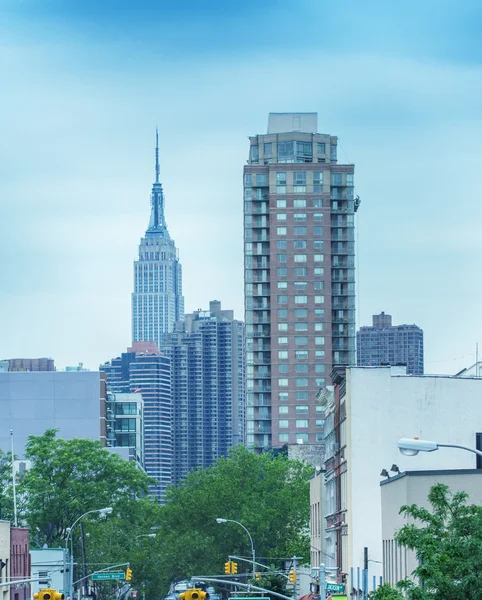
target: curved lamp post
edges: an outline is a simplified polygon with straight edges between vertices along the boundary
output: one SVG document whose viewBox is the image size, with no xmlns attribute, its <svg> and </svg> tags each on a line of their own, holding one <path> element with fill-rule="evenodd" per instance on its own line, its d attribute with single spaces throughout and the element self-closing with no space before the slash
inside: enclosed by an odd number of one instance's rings
<svg viewBox="0 0 482 600">
<path fill-rule="evenodd" d="M 229 519 L 220 518 L 216 518 L 217 524 L 229 522 L 234 523 L 238 525 L 244 529 L 248 536 L 251 544 L 252 558 L 252 576 L 254 580 L 256 576 L 256 568 L 255 551 L 252 537 L 246 527 L 241 523 L 237 521 Z"/>
<path fill-rule="evenodd" d="M 71 534 L 73 529 L 78 522 L 84 517 L 89 514 L 98 513 L 102 516 L 105 516 L 113 512 L 113 507 L 107 507 L 101 509 L 91 510 L 86 512 L 79 516 L 69 528 L 67 528 L 67 536 L 65 544 L 65 552 L 64 556 L 67 556 L 69 538 L 71 538 Z M 70 561 L 69 584 L 69 596 L 70 600 L 72 600 L 72 593 L 73 571 L 74 564 L 73 553 L 73 547 L 71 544 Z"/>
<path fill-rule="evenodd" d="M 401 453 L 406 456 L 414 456 L 421 452 L 430 452 L 435 451 L 442 447 L 456 448 L 468 451 L 473 453 L 482 458 L 482 452 L 476 449 L 475 449 L 461 445 L 440 443 L 414 438 L 403 438 L 398 441 L 398 447 Z"/>
</svg>

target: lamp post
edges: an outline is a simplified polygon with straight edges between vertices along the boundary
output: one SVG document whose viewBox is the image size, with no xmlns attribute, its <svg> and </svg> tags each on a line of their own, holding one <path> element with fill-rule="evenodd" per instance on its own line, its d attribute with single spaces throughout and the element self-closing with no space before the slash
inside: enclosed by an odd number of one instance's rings
<svg viewBox="0 0 482 600">
<path fill-rule="evenodd" d="M 241 523 L 237 521 L 228 519 L 220 518 L 216 518 L 216 522 L 219 524 L 222 523 L 231 522 L 236 524 L 243 528 L 247 534 L 249 538 L 251 544 L 252 558 L 252 576 L 254 580 L 256 576 L 256 568 L 255 551 L 252 537 L 246 527 Z"/>
<path fill-rule="evenodd" d="M 442 447 L 446 447 L 460 449 L 473 453 L 482 458 L 482 452 L 476 449 L 475 449 L 461 445 L 441 443 L 418 439 L 416 438 L 403 438 L 398 441 L 398 447 L 401 453 L 406 456 L 414 456 L 421 452 L 430 452 L 435 451 Z"/>
<path fill-rule="evenodd" d="M 103 516 L 110 514 L 114 511 L 112 507 L 107 507 L 101 509 L 91 510 L 86 512 L 79 516 L 69 528 L 67 528 L 67 535 L 65 544 L 65 548 L 64 557 L 67 555 L 69 538 L 72 539 L 72 531 L 76 524 L 84 517 L 89 514 L 98 513 Z M 72 600 L 73 568 L 74 568 L 73 551 L 73 544 L 71 543 L 70 559 L 69 582 L 69 588 L 68 593 L 70 600 Z"/>
</svg>

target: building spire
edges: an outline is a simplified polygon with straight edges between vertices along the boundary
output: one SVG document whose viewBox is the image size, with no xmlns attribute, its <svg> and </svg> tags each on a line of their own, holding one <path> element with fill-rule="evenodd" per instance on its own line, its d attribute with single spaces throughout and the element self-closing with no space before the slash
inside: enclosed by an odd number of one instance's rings
<svg viewBox="0 0 482 600">
<path fill-rule="evenodd" d="M 156 125 L 156 140 L 155 159 L 156 157 L 155 166 L 156 177 L 155 182 L 159 184 L 159 171 L 160 173 L 159 164 L 159 155 L 158 134 L 158 129 Z"/>
</svg>

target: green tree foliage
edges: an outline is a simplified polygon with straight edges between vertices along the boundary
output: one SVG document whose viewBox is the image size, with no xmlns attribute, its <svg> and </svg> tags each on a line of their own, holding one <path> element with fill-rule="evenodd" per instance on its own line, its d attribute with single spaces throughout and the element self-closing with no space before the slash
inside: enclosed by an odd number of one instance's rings
<svg viewBox="0 0 482 600">
<path fill-rule="evenodd" d="M 26 448 L 26 458 L 32 461 L 32 467 L 19 485 L 19 494 L 24 499 L 23 516 L 31 530 L 38 532 L 38 542 L 50 545 L 63 545 L 66 535 L 66 530 L 79 516 L 85 512 L 111 506 L 117 511 L 131 507 L 139 497 L 145 496 L 148 491 L 149 478 L 133 464 L 104 449 L 99 442 L 78 438 L 70 440 L 57 439 L 55 429 L 50 429 L 40 436 L 29 436 Z"/>
<path fill-rule="evenodd" d="M 251 579 L 250 582 L 255 586 L 259 587 L 285 595 L 290 596 L 292 592 L 287 590 L 287 578 L 276 572 L 275 566 L 271 566 L 269 571 L 260 573 L 261 575 L 260 579 Z M 263 594 L 263 596 L 267 596 L 273 600 L 279 600 L 277 597 L 269 594 Z"/>
<path fill-rule="evenodd" d="M 416 522 L 405 524 L 395 536 L 399 544 L 415 551 L 420 564 L 412 574 L 420 581 L 420 587 L 410 581 L 400 582 L 399 586 L 410 600 L 480 600 L 482 596 L 482 506 L 467 504 L 468 495 L 464 492 L 451 493 L 447 485 L 437 484 L 430 490 L 428 498 L 431 506 L 431 510 L 415 505 L 403 506 L 400 512 Z"/>
<path fill-rule="evenodd" d="M 404 600 L 404 598 L 400 591 L 394 588 L 389 584 L 383 584 L 374 591 L 370 592 L 368 596 L 369 600 Z"/>
<path fill-rule="evenodd" d="M 313 470 L 307 464 L 267 453 L 257 455 L 239 446 L 231 451 L 228 457 L 219 459 L 213 467 L 194 471 L 177 487 L 169 490 L 166 504 L 162 508 L 158 534 L 154 550 L 158 558 L 158 571 L 148 576 L 142 563 L 135 567 L 142 577 L 151 581 L 146 594 L 150 598 L 157 598 L 160 593 L 165 594 L 171 581 L 192 576 L 223 575 L 223 566 L 229 555 L 248 557 L 248 562 L 239 561 L 239 573 L 250 572 L 251 545 L 246 532 L 234 523 L 217 523 L 216 518 L 232 519 L 243 524 L 252 536 L 257 558 L 262 563 L 269 564 L 295 555 L 309 561 L 309 480 Z"/>
<path fill-rule="evenodd" d="M 13 522 L 14 517 L 13 500 L 12 467 L 12 456 L 10 452 L 4 452 L 0 449 L 0 519 L 7 520 Z"/>
</svg>

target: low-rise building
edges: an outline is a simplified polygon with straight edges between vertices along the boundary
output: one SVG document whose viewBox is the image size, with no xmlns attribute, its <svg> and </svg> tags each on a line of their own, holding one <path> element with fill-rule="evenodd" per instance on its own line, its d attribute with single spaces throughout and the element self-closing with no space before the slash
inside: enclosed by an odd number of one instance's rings
<svg viewBox="0 0 482 600">
<path fill-rule="evenodd" d="M 67 598 L 68 590 L 69 574 L 67 565 L 69 564 L 69 557 L 64 548 L 43 548 L 41 549 L 33 549 L 30 551 L 31 557 L 31 563 L 32 579 L 38 579 L 32 583 L 32 595 L 42 589 L 48 587 L 55 589 L 60 593 L 64 593 Z"/>
<path fill-rule="evenodd" d="M 20 581 L 29 579 L 31 572 L 31 565 L 29 547 L 29 531 L 27 528 L 15 527 L 10 527 L 10 578 L 15 579 Z M 30 597 L 30 584 L 26 583 L 22 584 L 9 586 L 10 594 L 10 600 L 26 600 Z"/>
<path fill-rule="evenodd" d="M 427 499 L 430 489 L 437 483 L 446 484 L 452 492 L 465 491 L 469 496 L 468 503 L 481 505 L 482 501 L 482 471 L 478 469 L 451 470 L 407 471 L 381 481 L 382 536 L 383 542 L 383 581 L 393 584 L 411 575 L 419 564 L 414 551 L 399 546 L 395 539 L 395 534 L 403 525 L 414 522 L 399 513 L 401 506 L 416 504 L 430 510 L 431 506 Z"/>
<path fill-rule="evenodd" d="M 415 436 L 425 439 L 477 448 L 482 444 L 482 379 L 450 376 L 408 376 L 405 367 L 337 367 L 332 374 L 334 391 L 322 390 L 318 395 L 318 400 L 325 409 L 325 491 L 326 495 L 325 554 L 335 556 L 340 579 L 348 577 L 352 568 L 369 566 L 370 577 L 383 575 L 383 555 L 380 480 L 382 471 L 388 472 L 395 463 L 401 471 L 415 469 L 468 469 L 481 467 L 472 453 L 445 450 L 409 457 L 399 454 L 397 442 L 401 438 Z"/>
</svg>

